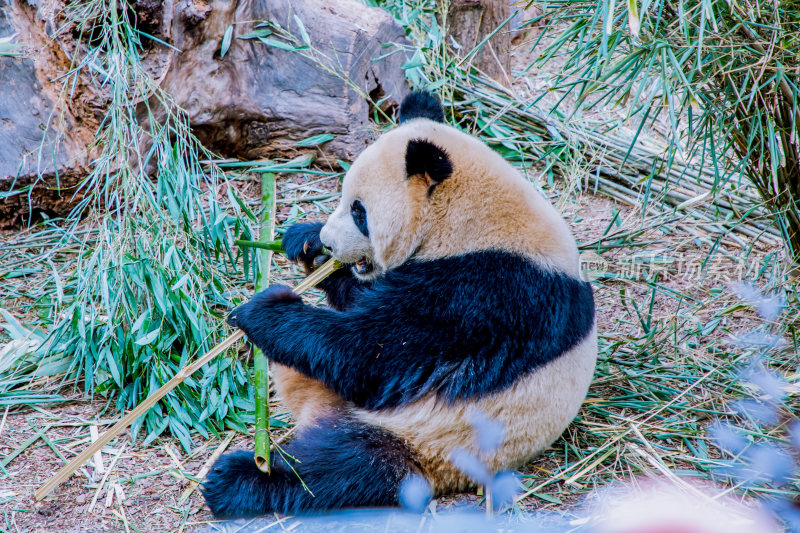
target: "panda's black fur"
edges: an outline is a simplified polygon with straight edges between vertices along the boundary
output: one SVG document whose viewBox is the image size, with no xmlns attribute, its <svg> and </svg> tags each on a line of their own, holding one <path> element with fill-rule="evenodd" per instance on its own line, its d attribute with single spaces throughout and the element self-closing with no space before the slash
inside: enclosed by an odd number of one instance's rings
<svg viewBox="0 0 800 533">
<path fill-rule="evenodd" d="M 575 276 L 538 263 L 504 248 L 501 241 L 497 247 L 423 260 L 410 259 L 367 281 L 356 276 L 351 268 L 341 268 L 319 286 L 326 292 L 330 308 L 310 307 L 284 286 L 272 286 L 232 312 L 228 323 L 239 328 L 272 359 L 320 382 L 340 396 L 348 406 L 334 415 L 322 416 L 307 426 L 279 453 L 275 453 L 272 474 L 263 474 L 255 467 L 252 452 L 235 452 L 218 459 L 204 484 L 204 496 L 214 515 L 221 518 L 252 516 L 273 512 L 293 513 L 352 507 L 397 505 L 400 483 L 411 474 L 435 475 L 427 464 L 447 461 L 447 457 L 425 457 L 412 443 L 386 429 L 364 421 L 364 413 L 389 413 L 402 417 L 403 409 L 432 396 L 438 405 L 466 405 L 487 397 L 499 398 L 522 379 L 560 357 L 594 333 L 594 303 L 590 286 Z M 428 196 L 452 175 L 454 163 L 446 151 L 426 138 L 409 140 L 404 158 L 407 176 L 421 175 L 427 180 Z M 311 269 L 322 252 L 321 223 L 304 223 L 291 226 L 282 240 L 288 257 Z M 412 93 L 401 105 L 400 122 L 422 119 L 444 120 L 439 102 L 426 93 Z M 370 230 L 366 215 L 360 228 L 357 218 L 354 223 L 367 238 Z"/>
<path fill-rule="evenodd" d="M 414 91 L 405 97 L 400 107 L 398 115 L 398 123 L 402 124 L 416 118 L 423 118 L 438 122 L 444 122 L 444 113 L 439 101 L 428 92 L 424 91 Z"/>
<path fill-rule="evenodd" d="M 251 517 L 276 512 L 287 514 L 368 506 L 392 506 L 397 504 L 397 489 L 405 477 L 417 471 L 411 451 L 398 439 L 382 429 L 345 417 L 336 419 L 323 417 L 316 425 L 305 428 L 302 434 L 283 447 L 281 453 L 273 452 L 271 473 L 267 476 L 256 467 L 252 452 L 241 451 L 225 454 L 217 461 L 203 486 L 205 499 L 215 516 L 219 518 Z"/>
<path fill-rule="evenodd" d="M 234 311 L 229 323 L 246 331 L 248 338 L 275 361 L 292 367 L 323 382 L 349 402 L 369 410 L 393 408 L 415 401 L 430 392 L 446 402 L 473 399 L 506 388 L 522 376 L 558 357 L 586 336 L 594 322 L 592 290 L 582 281 L 552 272 L 503 251 L 481 251 L 450 258 L 403 265 L 389 271 L 368 287 L 355 288 L 344 277 L 324 287 L 334 295 L 334 304 L 340 311 L 307 305 L 287 287 L 274 285 Z M 485 269 L 490 264 L 499 283 L 487 283 Z M 525 319 L 537 315 L 537 321 Z"/>
</svg>

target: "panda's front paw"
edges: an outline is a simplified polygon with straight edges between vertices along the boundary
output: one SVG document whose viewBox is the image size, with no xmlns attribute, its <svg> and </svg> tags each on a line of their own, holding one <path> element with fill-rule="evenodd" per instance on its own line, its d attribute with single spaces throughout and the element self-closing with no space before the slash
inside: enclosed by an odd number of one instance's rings
<svg viewBox="0 0 800 533">
<path fill-rule="evenodd" d="M 227 323 L 232 326 L 243 330 L 247 333 L 252 325 L 257 324 L 268 324 L 270 319 L 269 313 L 271 309 L 291 303 L 302 303 L 301 297 L 293 292 L 290 288 L 282 285 L 273 285 L 255 295 L 251 300 L 234 309 L 227 318 Z"/>
<path fill-rule="evenodd" d="M 289 260 L 301 263 L 307 274 L 308 274 L 327 260 L 329 257 L 323 253 L 323 247 L 320 237 L 320 231 L 324 225 L 322 222 L 313 222 L 309 223 L 297 223 L 289 227 L 283 237 L 282 242 L 283 247 Z"/>
</svg>

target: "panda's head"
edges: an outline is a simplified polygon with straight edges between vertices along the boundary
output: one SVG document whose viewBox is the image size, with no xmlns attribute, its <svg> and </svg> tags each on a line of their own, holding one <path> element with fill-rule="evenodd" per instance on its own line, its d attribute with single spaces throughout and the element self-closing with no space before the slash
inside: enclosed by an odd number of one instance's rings
<svg viewBox="0 0 800 533">
<path fill-rule="evenodd" d="M 556 211 L 543 196 L 497 153 L 476 138 L 444 123 L 443 112 L 438 100 L 428 93 L 416 92 L 406 97 L 400 107 L 399 126 L 384 134 L 355 160 L 344 178 L 340 203 L 321 231 L 321 241 L 342 262 L 352 264 L 355 275 L 363 280 L 375 280 L 386 271 L 412 260 L 420 261 L 491 248 L 509 251 L 570 273 L 578 273 L 578 253 L 569 229 Z"/>
<path fill-rule="evenodd" d="M 450 155 L 435 142 L 435 131 L 440 128 L 442 133 L 451 128 L 445 127 L 442 106 L 431 94 L 423 92 L 413 92 L 402 101 L 399 114 L 400 127 L 384 135 L 356 159 L 344 178 L 340 203 L 321 231 L 321 240 L 340 261 L 353 264 L 353 272 L 363 280 L 377 279 L 385 271 L 408 261 L 419 248 L 427 233 L 432 196 L 437 186 L 450 177 L 453 171 Z"/>
</svg>

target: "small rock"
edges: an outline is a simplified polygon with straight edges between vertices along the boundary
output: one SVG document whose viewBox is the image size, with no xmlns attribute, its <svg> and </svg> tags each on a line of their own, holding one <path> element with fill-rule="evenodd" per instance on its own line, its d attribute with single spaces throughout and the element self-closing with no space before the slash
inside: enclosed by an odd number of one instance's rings
<svg viewBox="0 0 800 533">
<path fill-rule="evenodd" d="M 53 515 L 55 511 L 55 509 L 51 506 L 42 506 L 37 509 L 38 513 L 43 516 L 48 517 Z"/>
<path fill-rule="evenodd" d="M 76 497 L 75 502 L 78 505 L 82 505 L 86 503 L 88 498 L 86 494 L 82 493 Z"/>
</svg>

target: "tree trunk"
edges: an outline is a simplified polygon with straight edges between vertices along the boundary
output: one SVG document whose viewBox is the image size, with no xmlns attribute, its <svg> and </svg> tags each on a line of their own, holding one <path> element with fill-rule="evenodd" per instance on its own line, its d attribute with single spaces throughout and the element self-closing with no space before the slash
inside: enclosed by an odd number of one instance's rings
<svg viewBox="0 0 800 533">
<path fill-rule="evenodd" d="M 460 46 L 461 57 L 465 57 L 512 14 L 509 0 L 451 0 L 448 12 L 448 33 Z M 506 84 L 510 84 L 510 57 L 511 37 L 510 28 L 506 26 L 495 33 L 470 60 L 474 66 L 497 81 Z"/>
</svg>

